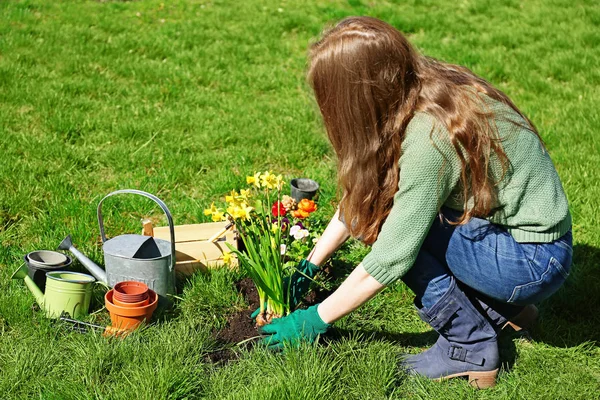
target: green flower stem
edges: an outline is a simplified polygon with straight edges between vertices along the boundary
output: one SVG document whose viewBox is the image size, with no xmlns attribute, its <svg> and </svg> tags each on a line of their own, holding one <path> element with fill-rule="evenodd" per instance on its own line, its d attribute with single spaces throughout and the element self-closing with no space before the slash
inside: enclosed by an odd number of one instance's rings
<svg viewBox="0 0 600 400">
<path fill-rule="evenodd" d="M 288 294 L 289 286 L 284 287 L 283 280 L 285 272 L 284 267 L 284 257 L 281 253 L 282 235 L 282 216 L 277 216 L 277 229 L 273 232 L 272 227 L 273 223 L 270 208 L 269 189 L 265 188 L 263 199 L 258 200 L 255 214 L 248 219 L 236 219 L 236 225 L 246 249 L 244 254 L 228 244 L 231 251 L 235 253 L 240 261 L 240 266 L 253 281 L 257 288 L 260 300 L 260 312 L 272 313 L 282 316 L 289 314 Z M 281 195 L 281 188 L 277 187 L 276 196 L 279 202 Z"/>
</svg>

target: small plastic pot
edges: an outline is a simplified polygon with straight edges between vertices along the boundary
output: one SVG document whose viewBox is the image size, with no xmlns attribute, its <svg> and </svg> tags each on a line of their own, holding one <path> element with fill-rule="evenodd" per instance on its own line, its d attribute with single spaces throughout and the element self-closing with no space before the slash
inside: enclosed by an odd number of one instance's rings
<svg viewBox="0 0 600 400">
<path fill-rule="evenodd" d="M 113 304 L 117 306 L 129 308 L 138 307 L 144 306 L 149 304 L 149 297 L 144 300 L 137 302 L 123 302 L 117 299 L 116 299 L 113 294 Z"/>
<path fill-rule="evenodd" d="M 303 199 L 307 199 L 312 200 L 316 194 L 319 189 L 319 184 L 315 181 L 311 179 L 305 178 L 295 178 L 290 181 L 291 191 L 291 196 L 296 202 L 300 202 Z"/>
<path fill-rule="evenodd" d="M 153 291 L 148 289 L 148 298 L 149 304 L 143 306 L 133 307 L 124 307 L 114 304 L 113 293 L 114 295 L 114 289 L 112 289 L 105 294 L 105 304 L 110 314 L 111 322 L 112 327 L 121 330 L 133 330 L 140 326 L 141 322 L 150 322 L 152 315 L 158 304 L 158 295 Z"/>
<path fill-rule="evenodd" d="M 133 281 L 123 281 L 115 284 L 114 289 L 114 294 L 113 296 L 115 299 L 125 303 L 133 303 L 140 302 L 147 299 L 149 294 L 149 290 L 148 286 L 141 282 Z"/>
<path fill-rule="evenodd" d="M 37 250 L 39 251 L 34 251 L 27 254 L 28 262 L 34 265 L 43 267 L 48 266 L 62 266 L 67 262 L 68 258 L 65 254 L 54 251 L 46 250 Z"/>
</svg>

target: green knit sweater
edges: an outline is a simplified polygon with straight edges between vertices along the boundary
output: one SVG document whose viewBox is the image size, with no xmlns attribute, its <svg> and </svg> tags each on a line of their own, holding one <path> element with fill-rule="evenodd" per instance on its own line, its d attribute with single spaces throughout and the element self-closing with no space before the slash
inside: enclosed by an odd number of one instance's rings
<svg viewBox="0 0 600 400">
<path fill-rule="evenodd" d="M 428 113 L 417 113 L 408 125 L 399 162 L 400 173 L 399 188 L 394 197 L 393 206 L 371 250 L 362 263 L 367 272 L 379 282 L 386 285 L 399 279 L 412 267 L 422 244 L 442 205 L 462 211 L 460 176 L 461 166 L 459 159 L 450 142 L 446 128 Z M 494 213 L 487 219 L 491 222 L 502 226 L 519 242 L 550 242 L 564 235 L 571 228 L 571 219 L 566 198 L 557 173 L 548 154 L 535 134 L 528 130 L 515 125 L 511 120 L 524 122 L 518 114 L 502 103 L 489 99 L 488 104 L 496 114 L 495 121 L 502 144 L 511 166 L 498 187 L 498 203 Z M 499 161 L 492 159 L 492 174 L 497 180 L 501 175 L 502 171 Z"/>
</svg>

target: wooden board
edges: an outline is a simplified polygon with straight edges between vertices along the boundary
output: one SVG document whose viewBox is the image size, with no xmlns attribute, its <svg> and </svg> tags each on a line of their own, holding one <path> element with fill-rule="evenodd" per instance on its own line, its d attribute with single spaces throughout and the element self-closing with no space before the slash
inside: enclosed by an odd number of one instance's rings
<svg viewBox="0 0 600 400">
<path fill-rule="evenodd" d="M 213 222 L 200 224 L 178 225 L 174 226 L 175 238 L 176 262 L 176 271 L 185 275 L 189 275 L 198 270 L 206 271 L 207 269 L 220 267 L 224 265 L 223 260 L 223 254 L 230 251 L 227 245 L 227 242 L 237 248 L 237 234 L 233 227 L 229 229 L 215 242 L 211 242 L 206 240 L 221 231 L 227 226 L 227 222 Z M 156 238 L 170 241 L 169 227 L 150 227 L 145 224 L 143 232 L 147 234 L 151 233 Z M 234 255 L 230 266 L 234 267 L 237 266 L 237 260 Z"/>
<path fill-rule="evenodd" d="M 207 240 L 216 233 L 227 226 L 227 221 L 223 222 L 215 222 L 198 224 L 178 225 L 174 226 L 175 234 L 175 239 L 176 243 L 200 241 Z M 154 237 L 171 241 L 168 227 L 154 227 Z M 231 238 L 233 238 L 234 229 L 230 229 L 226 234 Z"/>
</svg>

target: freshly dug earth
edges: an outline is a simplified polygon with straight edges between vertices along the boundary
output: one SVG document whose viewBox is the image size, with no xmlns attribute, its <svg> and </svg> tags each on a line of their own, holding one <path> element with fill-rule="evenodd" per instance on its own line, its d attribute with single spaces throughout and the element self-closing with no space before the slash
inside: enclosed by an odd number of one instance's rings
<svg viewBox="0 0 600 400">
<path fill-rule="evenodd" d="M 237 311 L 230 316 L 224 328 L 220 331 L 213 333 L 218 343 L 224 347 L 207 355 L 207 360 L 213 363 L 218 364 L 237 359 L 239 355 L 231 346 L 241 342 L 242 341 L 259 335 L 254 322 L 250 316 L 255 309 L 259 306 L 259 298 L 256 288 L 253 283 L 248 277 L 236 283 L 236 288 L 244 297 L 249 305 L 246 309 Z M 248 341 L 245 346 L 251 347 L 254 341 Z"/>
<path fill-rule="evenodd" d="M 242 341 L 259 335 L 251 315 L 260 305 L 258 293 L 254 284 L 251 279 L 246 278 L 236 283 L 236 288 L 245 298 L 249 305 L 246 309 L 240 310 L 230 316 L 224 328 L 215 335 L 219 342 L 226 344 L 236 344 Z"/>
<path fill-rule="evenodd" d="M 303 299 L 302 303 L 307 307 L 317 304 L 323 301 L 330 295 L 334 292 L 334 291 L 325 289 L 319 287 L 313 290 Z"/>
<path fill-rule="evenodd" d="M 236 344 L 248 339 L 256 337 L 260 335 L 255 325 L 255 321 L 251 318 L 251 314 L 260 306 L 258 294 L 255 285 L 248 277 L 236 283 L 236 288 L 244 297 L 249 305 L 246 309 L 240 310 L 232 314 L 229 318 L 224 328 L 215 335 L 218 342 L 224 344 Z M 323 300 L 332 292 L 319 288 L 310 292 L 303 301 L 303 305 L 310 306 L 316 304 Z M 257 341 L 251 340 L 246 343 L 250 346 Z"/>
</svg>

